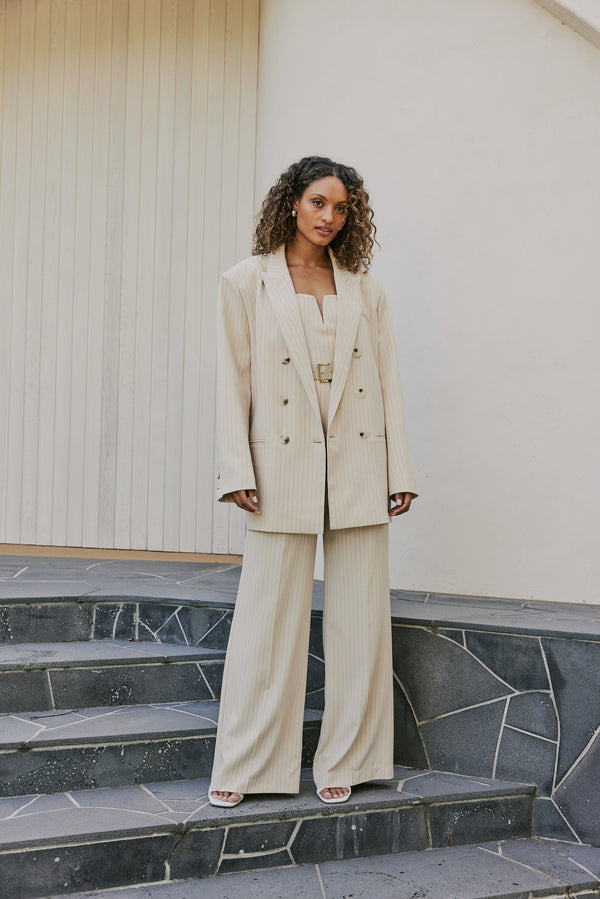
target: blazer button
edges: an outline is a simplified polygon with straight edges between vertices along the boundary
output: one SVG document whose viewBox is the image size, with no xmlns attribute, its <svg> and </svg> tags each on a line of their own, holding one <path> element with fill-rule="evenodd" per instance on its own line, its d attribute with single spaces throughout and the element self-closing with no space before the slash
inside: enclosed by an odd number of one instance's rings
<svg viewBox="0 0 600 899">
<path fill-rule="evenodd" d="M 288 356 L 283 356 L 281 359 L 282 364 L 286 365 L 290 363 L 290 357 Z"/>
<path fill-rule="evenodd" d="M 366 392 L 364 388 L 360 387 L 358 390 L 359 397 L 363 398 L 366 396 Z"/>
<path fill-rule="evenodd" d="M 369 437 L 369 432 L 361 431 L 359 436 L 364 439 Z"/>
<path fill-rule="evenodd" d="M 360 358 L 361 354 L 358 347 L 354 347 L 353 352 L 353 357 L 356 358 Z"/>
<path fill-rule="evenodd" d="M 288 405 L 289 401 L 290 400 L 286 397 L 281 397 L 281 404 L 284 406 Z"/>
<path fill-rule="evenodd" d="M 285 445 L 289 444 L 290 440 L 289 436 L 286 435 L 281 437 L 281 442 L 284 446 Z"/>
</svg>

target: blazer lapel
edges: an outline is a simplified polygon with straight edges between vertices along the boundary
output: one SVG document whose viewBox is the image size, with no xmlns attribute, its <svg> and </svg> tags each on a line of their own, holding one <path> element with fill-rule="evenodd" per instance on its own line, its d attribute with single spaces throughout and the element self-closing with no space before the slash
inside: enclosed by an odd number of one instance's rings
<svg viewBox="0 0 600 899">
<path fill-rule="evenodd" d="M 334 274 L 338 299 L 338 307 L 333 377 L 328 412 L 328 426 L 330 425 L 338 408 L 348 375 L 360 319 L 361 312 L 360 295 L 360 277 L 340 268 L 330 252 L 334 269 Z"/>
<path fill-rule="evenodd" d="M 294 289 L 285 258 L 285 248 L 281 247 L 277 252 L 269 255 L 267 263 L 267 268 L 262 277 L 278 323 L 291 358 L 315 412 L 320 416 L 312 369 L 302 322 Z"/>
</svg>

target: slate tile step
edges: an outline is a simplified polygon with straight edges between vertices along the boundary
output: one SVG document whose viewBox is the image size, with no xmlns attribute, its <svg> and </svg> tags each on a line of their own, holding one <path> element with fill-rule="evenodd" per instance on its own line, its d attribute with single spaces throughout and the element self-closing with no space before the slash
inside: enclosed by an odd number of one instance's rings
<svg viewBox="0 0 600 899">
<path fill-rule="evenodd" d="M 252 796 L 234 810 L 215 809 L 207 803 L 208 779 L 149 784 L 119 789 L 69 791 L 58 794 L 0 799 L 0 883 L 5 884 L 11 899 L 39 899 L 41 895 L 66 894 L 92 886 L 102 888 L 231 873 L 242 870 L 314 863 L 473 842 L 477 836 L 492 840 L 531 835 L 532 787 L 483 779 L 398 767 L 393 781 L 377 781 L 355 787 L 350 802 L 341 806 L 325 806 L 316 797 L 310 772 L 304 770 L 299 796 Z"/>
<path fill-rule="evenodd" d="M 36 712 L 42 710 L 62 710 L 83 706 L 114 706 L 146 703 L 217 699 L 220 695 L 225 652 L 221 650 L 186 646 L 179 644 L 100 640 L 68 643 L 0 644 L 0 713 Z"/>
<path fill-rule="evenodd" d="M 224 899 L 288 899 L 293 896 L 309 899 L 442 899 L 563 899 L 567 895 L 575 899 L 597 899 L 600 888 L 600 848 L 534 838 L 516 840 L 379 856 L 232 874 L 210 878 L 141 885 L 137 887 L 72 894 L 70 899 Z"/>
<path fill-rule="evenodd" d="M 137 741 L 169 736 L 215 735 L 220 702 L 213 700 L 205 700 L 125 706 L 113 708 L 98 707 L 72 710 L 51 710 L 0 716 L 0 753 L 10 750 L 33 750 L 44 747 L 60 747 L 87 743 Z M 305 713 L 305 721 L 320 721 L 322 714 L 319 710 L 307 709 Z"/>
<path fill-rule="evenodd" d="M 178 644 L 156 643 L 128 640 L 91 640 L 79 642 L 62 642 L 7 644 L 0 643 L 0 672 L 37 669 L 73 668 L 121 665 L 125 663 L 140 664 L 192 661 L 197 662 L 214 659 L 222 659 L 225 651 Z"/>
<path fill-rule="evenodd" d="M 175 780 L 208 776 L 212 766 L 219 702 L 212 700 L 167 703 L 58 711 L 44 711 L 0 716 L 0 796 L 55 792 L 66 789 L 113 787 L 159 780 Z M 305 764 L 311 764 L 318 737 L 322 712 L 307 708 L 304 715 L 303 756 Z"/>
</svg>

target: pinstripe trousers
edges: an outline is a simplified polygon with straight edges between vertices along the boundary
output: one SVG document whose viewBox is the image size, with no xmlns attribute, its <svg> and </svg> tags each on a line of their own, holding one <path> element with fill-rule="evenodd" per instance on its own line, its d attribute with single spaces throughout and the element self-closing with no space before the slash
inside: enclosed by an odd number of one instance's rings
<svg viewBox="0 0 600 899">
<path fill-rule="evenodd" d="M 299 791 L 302 734 L 316 540 L 316 535 L 248 531 L 238 594 L 226 658 L 211 790 L 251 793 L 295 793 Z M 393 686 L 388 569 L 388 528 L 387 524 L 324 532 L 325 589 L 323 619 L 325 670 L 325 707 L 313 771 L 316 787 L 340 786 L 393 777 Z"/>
</svg>

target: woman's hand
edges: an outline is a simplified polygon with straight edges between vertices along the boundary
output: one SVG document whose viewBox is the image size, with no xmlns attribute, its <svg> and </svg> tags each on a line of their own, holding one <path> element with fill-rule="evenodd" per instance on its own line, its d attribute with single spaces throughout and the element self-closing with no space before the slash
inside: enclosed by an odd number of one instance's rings
<svg viewBox="0 0 600 899">
<path fill-rule="evenodd" d="M 408 511 L 411 505 L 412 499 L 417 495 L 409 492 L 405 492 L 403 493 L 397 493 L 390 496 L 388 502 L 388 509 L 390 517 L 393 517 L 404 513 Z M 396 506 L 392 504 L 396 502 Z"/>
<path fill-rule="evenodd" d="M 244 510 L 255 513 L 260 513 L 257 494 L 255 490 L 240 490 L 232 493 L 233 500 L 237 506 Z"/>
</svg>

